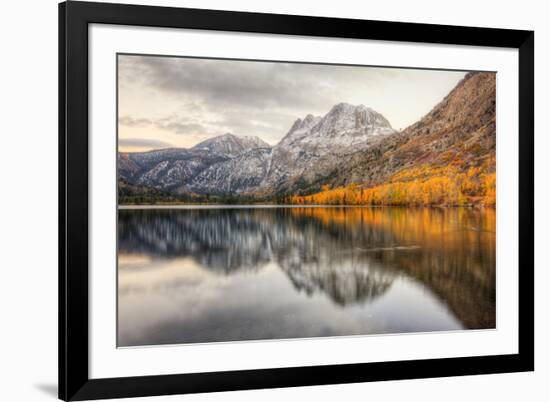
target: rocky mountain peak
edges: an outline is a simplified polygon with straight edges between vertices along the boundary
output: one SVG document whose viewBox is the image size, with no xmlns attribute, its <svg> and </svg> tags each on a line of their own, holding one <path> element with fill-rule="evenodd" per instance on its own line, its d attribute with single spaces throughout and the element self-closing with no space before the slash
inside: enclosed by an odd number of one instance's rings
<svg viewBox="0 0 550 402">
<path fill-rule="evenodd" d="M 271 146 L 256 136 L 242 136 L 244 137 L 237 136 L 231 133 L 227 133 L 222 135 L 205 140 L 196 145 L 191 149 L 196 151 L 198 150 L 202 150 L 221 155 L 232 156 L 236 156 L 240 154 L 256 148 L 268 148 Z"/>
<path fill-rule="evenodd" d="M 333 106 L 325 116 L 321 117 L 309 114 L 303 119 L 297 119 L 279 145 L 285 146 L 298 143 L 314 143 L 318 145 L 330 146 L 334 145 L 343 146 L 349 146 L 361 143 L 365 145 L 369 136 L 391 134 L 395 132 L 388 120 L 381 114 L 363 104 L 357 105 L 342 102 Z"/>
<path fill-rule="evenodd" d="M 259 148 L 270 148 L 270 145 L 257 136 L 241 136 L 243 137 L 239 137 L 242 143 L 246 145 L 246 148 L 250 149 Z"/>
<path fill-rule="evenodd" d="M 321 116 L 316 116 L 309 114 L 303 119 L 298 118 L 293 124 L 290 129 L 285 138 L 290 136 L 294 134 L 298 134 L 303 133 L 309 130 L 314 126 L 321 120 Z"/>
<path fill-rule="evenodd" d="M 456 127 L 466 131 L 485 126 L 494 121 L 496 110 L 496 82 L 494 73 L 477 72 L 467 74 L 446 97 L 421 119 L 404 130 L 405 134 L 419 136 L 429 136 L 442 131 L 456 133 Z M 493 142 L 494 135 L 490 134 L 488 138 Z"/>
<path fill-rule="evenodd" d="M 304 119 L 302 123 L 303 125 L 304 126 L 311 127 L 312 125 L 317 123 L 321 118 L 317 116 L 311 115 L 313 114 L 308 114 Z"/>
<path fill-rule="evenodd" d="M 340 113 L 348 111 L 353 111 L 357 106 L 352 105 L 346 102 L 340 102 L 332 107 L 328 114 L 330 115 L 331 114 Z M 358 106 L 363 106 L 364 108 L 363 104 Z"/>
<path fill-rule="evenodd" d="M 388 121 L 384 116 L 372 109 L 363 105 L 352 105 L 344 102 L 334 105 L 326 115 L 321 118 L 310 115 L 296 121 L 289 132 L 281 142 L 279 146 L 306 147 L 325 148 L 337 147 L 341 148 L 359 145 L 366 147 L 370 137 L 374 136 L 391 134 L 395 132 Z"/>
<path fill-rule="evenodd" d="M 354 132 L 359 134 L 368 135 L 389 134 L 395 132 L 388 121 L 383 115 L 368 107 L 362 104 L 356 106 L 346 103 L 339 103 L 332 108 L 329 112 L 322 120 L 319 126 L 321 132 L 329 136 L 335 132 Z"/>
</svg>

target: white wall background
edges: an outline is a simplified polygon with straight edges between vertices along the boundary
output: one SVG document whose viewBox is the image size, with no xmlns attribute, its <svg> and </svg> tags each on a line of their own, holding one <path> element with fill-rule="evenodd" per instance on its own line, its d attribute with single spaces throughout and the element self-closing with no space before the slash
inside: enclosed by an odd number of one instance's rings
<svg viewBox="0 0 550 402">
<path fill-rule="evenodd" d="M 2 53 L 0 64 L 0 96 L 2 108 L 0 126 L 0 268 L 3 275 L 0 285 L 0 401 L 46 401 L 55 399 L 57 373 L 57 0 L 28 0 L 19 2 L 4 2 L 1 7 L 0 42 Z M 250 0 L 188 0 L 136 1 L 148 4 L 339 17 L 527 29 L 536 30 L 536 236 L 536 372 L 529 373 L 297 388 L 164 397 L 155 399 L 161 401 L 204 402 L 306 400 L 329 401 L 399 400 L 446 401 L 482 400 L 513 400 L 546 401 L 550 395 L 547 384 L 550 373 L 550 351 L 547 341 L 550 331 L 550 319 L 545 307 L 550 305 L 550 292 L 545 288 L 550 281 L 549 259 L 546 254 L 546 225 L 550 223 L 545 201 L 550 197 L 547 180 L 546 152 L 550 145 L 550 128 L 546 117 L 549 109 L 550 29 L 546 4 L 542 1 L 464 0 L 449 2 L 437 0 L 336 1 L 276 0 L 262 2 Z M 134 401 L 154 400 L 142 398 Z"/>
</svg>

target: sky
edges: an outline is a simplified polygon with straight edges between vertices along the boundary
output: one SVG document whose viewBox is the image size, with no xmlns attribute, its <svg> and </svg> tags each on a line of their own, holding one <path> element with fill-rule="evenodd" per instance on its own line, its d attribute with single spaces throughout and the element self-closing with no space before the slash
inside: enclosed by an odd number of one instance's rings
<svg viewBox="0 0 550 402">
<path fill-rule="evenodd" d="M 342 102 L 370 107 L 385 116 L 396 130 L 403 129 L 419 120 L 447 95 L 464 76 L 462 72 L 370 67 L 206 59 L 148 56 L 118 55 L 118 119 L 119 151 L 133 152 L 172 147 L 191 147 L 206 139 L 227 133 L 243 136 L 256 136 L 274 146 L 288 131 L 295 120 L 310 114 L 323 116 L 336 104 Z"/>
</svg>

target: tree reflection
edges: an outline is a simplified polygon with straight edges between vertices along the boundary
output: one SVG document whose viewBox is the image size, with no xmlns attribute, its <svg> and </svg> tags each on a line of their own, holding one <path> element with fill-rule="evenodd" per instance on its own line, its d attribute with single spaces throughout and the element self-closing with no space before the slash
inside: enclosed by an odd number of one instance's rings
<svg viewBox="0 0 550 402">
<path fill-rule="evenodd" d="M 495 215 L 492 209 L 481 210 L 459 208 L 447 209 L 375 208 L 338 207 L 334 208 L 313 207 L 309 208 L 272 208 L 161 210 L 119 210 L 119 251 L 126 253 L 145 254 L 154 258 L 191 257 L 205 269 L 227 276 L 237 271 L 254 273 L 272 260 L 284 271 L 296 290 L 308 295 L 324 293 L 336 304 L 342 306 L 372 301 L 386 292 L 398 276 L 402 275 L 421 282 L 432 290 L 453 312 L 467 328 L 482 328 L 495 327 Z"/>
</svg>

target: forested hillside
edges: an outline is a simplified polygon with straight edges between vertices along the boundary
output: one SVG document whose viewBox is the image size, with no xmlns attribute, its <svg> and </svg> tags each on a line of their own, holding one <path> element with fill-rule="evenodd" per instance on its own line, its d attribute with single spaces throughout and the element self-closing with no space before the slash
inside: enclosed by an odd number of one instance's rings
<svg viewBox="0 0 550 402">
<path fill-rule="evenodd" d="M 291 204 L 358 204 L 389 205 L 466 205 L 471 204 L 494 205 L 496 201 L 496 186 L 495 75 L 491 73 L 470 73 L 459 83 L 455 89 L 426 116 L 410 127 L 387 138 L 367 151 L 356 153 L 325 181 L 320 191 L 307 193 L 307 189 L 286 199 Z"/>
</svg>

